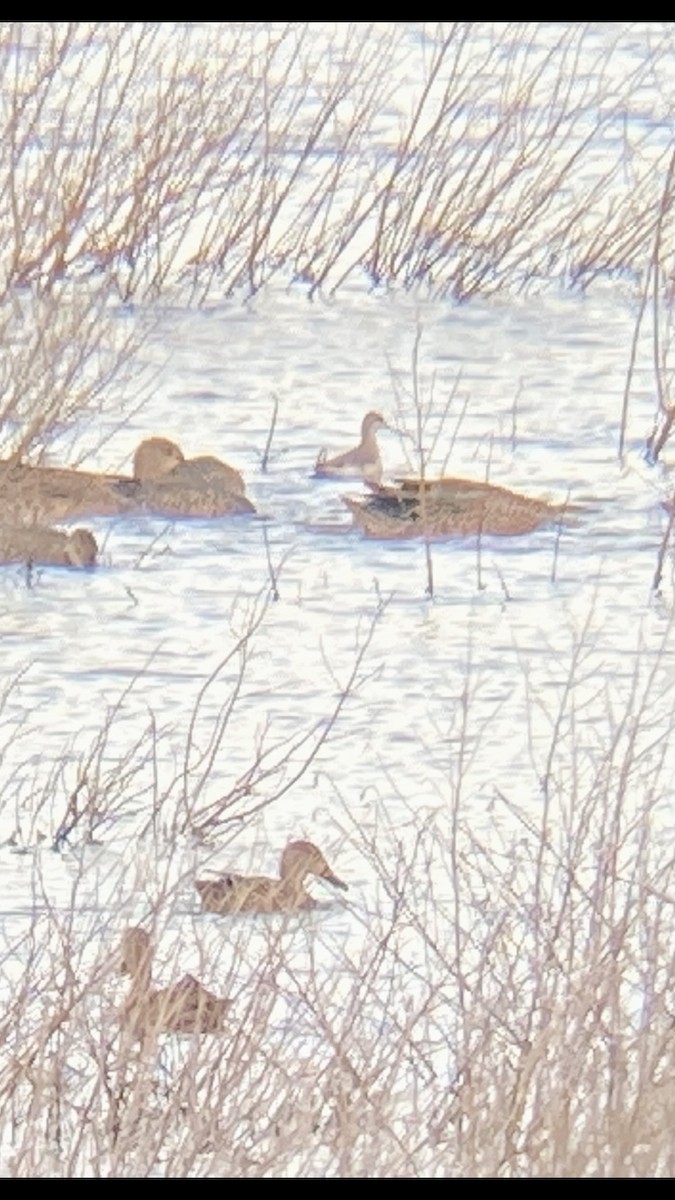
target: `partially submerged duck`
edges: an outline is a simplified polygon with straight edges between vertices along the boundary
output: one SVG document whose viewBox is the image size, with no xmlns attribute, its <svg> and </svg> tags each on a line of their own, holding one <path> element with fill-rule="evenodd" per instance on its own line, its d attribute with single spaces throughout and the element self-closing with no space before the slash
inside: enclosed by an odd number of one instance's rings
<svg viewBox="0 0 675 1200">
<path fill-rule="evenodd" d="M 369 480 L 379 483 L 382 477 L 382 465 L 377 438 L 378 431 L 389 427 L 380 413 L 371 411 L 363 418 L 361 432 L 361 441 L 356 447 L 332 458 L 327 458 L 325 449 L 321 451 L 317 459 L 314 470 L 315 477 L 344 478 Z"/>
<path fill-rule="evenodd" d="M 93 534 L 87 529 L 79 528 L 69 533 L 36 525 L 20 526 L 0 524 L 0 563 L 19 562 L 43 565 L 59 565 L 83 568 L 95 565 L 98 552 L 97 542 Z"/>
<path fill-rule="evenodd" d="M 120 972 L 131 976 L 130 992 L 120 1011 L 120 1018 L 124 1027 L 140 1040 L 154 1037 L 163 1032 L 194 1034 L 218 1032 L 224 1028 L 225 1014 L 233 1001 L 217 997 L 189 973 L 176 983 L 161 989 L 152 989 L 152 950 L 149 934 L 141 927 L 130 927 L 122 934 Z"/>
<path fill-rule="evenodd" d="M 466 536 L 480 534 L 499 536 L 512 536 L 530 533 L 542 525 L 554 521 L 570 523 L 572 513 L 578 510 L 578 505 L 556 504 L 523 495 L 500 486 L 475 481 L 446 477 L 437 479 L 401 479 L 393 486 L 370 484 L 371 494 L 360 497 L 343 496 L 343 501 L 352 514 L 354 522 L 368 537 L 399 538 L 427 536 Z"/>
<path fill-rule="evenodd" d="M 288 843 L 281 856 L 279 879 L 228 873 L 215 880 L 197 880 L 196 886 L 201 898 L 203 911 L 220 913 L 256 912 L 261 913 L 284 912 L 317 908 L 320 904 L 305 890 L 305 881 L 308 875 L 314 875 L 343 890 L 347 890 L 349 886 L 334 874 L 321 851 L 311 842 L 299 840 Z"/>
</svg>

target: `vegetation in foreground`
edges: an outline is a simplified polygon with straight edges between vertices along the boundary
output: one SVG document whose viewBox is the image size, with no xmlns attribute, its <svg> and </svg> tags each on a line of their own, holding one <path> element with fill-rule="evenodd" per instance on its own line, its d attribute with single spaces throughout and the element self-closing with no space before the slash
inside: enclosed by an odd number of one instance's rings
<svg viewBox="0 0 675 1200">
<path fill-rule="evenodd" d="M 470 759 L 495 753 L 474 671 L 446 732 L 453 755 L 432 811 L 411 806 L 387 777 L 385 793 L 370 797 L 368 825 L 330 779 L 329 729 L 367 679 L 364 657 L 377 624 L 391 615 L 381 610 L 367 634 L 331 716 L 280 746 L 271 727 L 262 738 L 249 770 L 226 787 L 215 769 L 233 734 L 240 685 L 234 682 L 218 712 L 197 698 L 181 764 L 172 782 L 161 782 L 157 766 L 168 759 L 154 720 L 121 763 L 106 754 L 115 712 L 92 749 L 48 780 L 34 826 L 15 830 L 13 849 L 24 852 L 33 887 L 33 912 L 8 924 L 2 960 L 0 1119 L 3 1159 L 13 1175 L 566 1175 L 672 1174 L 675 895 L 668 745 L 673 735 L 672 684 L 657 664 L 648 674 L 636 654 L 633 678 L 589 698 L 587 679 L 593 638 L 587 631 L 550 665 L 551 680 L 529 695 L 531 770 L 516 794 L 497 776 L 488 794 L 472 795 L 464 779 Z M 215 847 L 237 859 L 237 834 L 259 822 L 312 765 L 330 802 L 332 834 L 324 848 L 350 883 L 348 933 L 339 910 L 266 917 L 199 916 L 191 845 L 204 863 Z M 163 986 L 189 970 L 216 995 L 233 999 L 221 1033 L 138 1043 L 122 1035 L 118 1017 L 129 984 L 118 976 L 120 934 L 128 924 L 142 924 L 160 946 L 155 976 Z M 50 856 L 59 853 L 72 879 L 69 908 L 50 902 Z M 115 850 L 106 876 L 100 851 L 112 838 Z"/>
</svg>

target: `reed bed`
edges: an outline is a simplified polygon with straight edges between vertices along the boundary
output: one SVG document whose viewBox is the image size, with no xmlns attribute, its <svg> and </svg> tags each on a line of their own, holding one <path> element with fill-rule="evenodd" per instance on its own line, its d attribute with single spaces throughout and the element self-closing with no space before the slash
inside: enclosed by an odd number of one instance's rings
<svg viewBox="0 0 675 1200">
<path fill-rule="evenodd" d="M 335 291 L 356 273 L 376 286 L 414 289 L 460 301 L 504 290 L 520 290 L 554 280 L 579 289 L 608 274 L 633 281 L 638 292 L 650 263 L 665 298 L 673 276 L 672 155 L 657 97 L 668 93 L 670 43 L 667 31 L 639 33 L 646 50 L 625 70 L 622 31 L 599 46 L 592 27 L 519 25 L 268 25 L 19 24 L 1 27 L 3 164 L 0 173 L 0 329 L 12 351 L 4 362 L 2 429 L 10 451 L 21 455 L 41 446 L 54 427 L 94 412 L 99 395 L 121 397 L 115 374 L 133 361 L 131 334 L 115 321 L 116 305 L 158 300 L 201 305 L 224 295 L 250 296 L 275 277 L 302 282 L 310 294 Z M 640 134 L 626 124 L 632 96 L 649 86 L 655 108 Z M 671 403 L 660 388 L 661 409 Z"/>
<path fill-rule="evenodd" d="M 330 739 L 352 697 L 369 686 L 368 654 L 385 602 L 358 644 L 351 671 L 326 701 L 319 720 L 289 737 L 262 726 L 245 767 L 214 783 L 215 768 L 236 738 L 249 652 L 270 600 L 259 599 L 228 653 L 197 694 L 176 764 L 160 716 L 151 712 L 124 753 L 110 751 L 127 693 L 109 710 L 90 746 L 68 746 L 45 780 L 15 767 L 2 787 L 3 854 L 25 864 L 32 902 L 4 925 L 0 956 L 0 1161 L 12 1176 L 544 1176 L 673 1174 L 674 912 L 671 793 L 672 690 L 658 664 L 647 671 L 639 653 L 624 690 L 588 686 L 589 633 L 582 629 L 566 653 L 552 653 L 557 688 L 532 683 L 527 668 L 530 765 L 515 796 L 496 773 L 488 794 L 473 795 L 465 779 L 480 750 L 490 759 L 490 734 L 468 654 L 465 687 L 443 733 L 453 748 L 431 807 L 414 806 L 386 773 L 364 819 L 325 768 Z M 582 290 L 608 274 L 626 280 L 640 302 L 623 403 L 622 439 L 636 362 L 649 344 L 657 407 L 650 453 L 658 459 L 671 433 L 673 402 L 668 388 L 673 267 L 673 159 L 657 97 L 670 95 L 668 29 L 622 73 L 590 27 L 485 26 L 144 25 L 61 23 L 0 26 L 3 159 L 0 169 L 0 330 L 3 335 L 1 453 L 40 462 L 63 428 L 113 411 L 124 421 L 148 386 L 136 364 L 145 327 L 163 303 L 199 304 L 252 295 L 277 278 L 316 294 L 335 292 L 350 278 L 456 301 L 556 282 Z M 196 861 L 236 846 L 311 770 L 331 800 L 332 852 L 350 881 L 349 911 L 256 921 L 203 917 L 192 885 Z M 156 937 L 158 978 L 171 982 L 187 967 L 235 1005 L 225 1031 L 216 1037 L 165 1038 L 149 1051 L 120 1033 L 117 941 L 124 926 L 141 921 Z M 420 375 L 417 337 L 407 411 L 414 469 L 426 473 L 454 396 L 438 407 Z M 657 100 L 641 135 L 627 130 L 629 100 L 647 85 Z M 6 693 L 0 706 L 0 731 L 15 758 L 22 736 L 5 717 Z M 225 669 L 234 682 L 215 713 L 209 700 Z M 426 546 L 426 585 L 433 594 L 433 560 Z"/>
</svg>

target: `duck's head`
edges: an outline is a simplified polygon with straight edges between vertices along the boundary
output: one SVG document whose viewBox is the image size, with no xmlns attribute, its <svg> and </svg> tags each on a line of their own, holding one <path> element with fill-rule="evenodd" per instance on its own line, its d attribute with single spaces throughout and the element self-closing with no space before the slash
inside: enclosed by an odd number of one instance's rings
<svg viewBox="0 0 675 1200">
<path fill-rule="evenodd" d="M 334 874 L 321 851 L 311 842 L 303 840 L 289 842 L 282 855 L 281 866 L 281 878 L 301 878 L 307 874 L 313 874 L 323 879 L 342 890 L 348 890 L 348 885 Z"/>
<path fill-rule="evenodd" d="M 379 412 L 371 411 L 364 416 L 362 423 L 362 436 L 364 439 L 371 434 L 376 433 L 381 429 L 389 428 L 383 416 Z"/>
<path fill-rule="evenodd" d="M 157 481 L 163 477 L 184 461 L 184 456 L 178 445 L 171 440 L 161 437 L 152 437 L 141 442 L 134 455 L 133 470 L 134 478 L 145 482 Z"/>
</svg>

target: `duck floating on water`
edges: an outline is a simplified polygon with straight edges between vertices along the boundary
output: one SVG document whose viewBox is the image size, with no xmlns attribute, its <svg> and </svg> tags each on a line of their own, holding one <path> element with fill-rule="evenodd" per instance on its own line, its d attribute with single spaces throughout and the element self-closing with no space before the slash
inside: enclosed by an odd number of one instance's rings
<svg viewBox="0 0 675 1200">
<path fill-rule="evenodd" d="M 542 525 L 554 521 L 573 523 L 578 506 L 567 504 L 556 504 L 523 495 L 501 486 L 450 477 L 436 479 L 399 479 L 393 487 L 368 482 L 372 494 L 359 497 L 342 496 L 343 501 L 352 514 L 354 522 L 368 537 L 403 538 L 431 536 L 466 536 L 480 534 L 499 536 L 514 536 L 530 533 Z"/>
<path fill-rule="evenodd" d="M 114 484 L 120 477 L 81 471 L 73 469 L 19 465 L 0 460 L 0 505 L 3 521 L 19 525 L 48 525 L 54 522 L 88 517 L 117 515 L 129 505 L 115 490 Z"/>
<path fill-rule="evenodd" d="M 193 488 L 203 486 L 218 488 L 243 496 L 246 489 L 241 474 L 226 463 L 211 455 L 198 456 L 187 460 L 176 443 L 163 437 L 153 437 L 143 441 L 135 452 L 133 466 L 134 479 L 146 483 L 167 481 L 169 477 L 172 483 L 185 485 Z"/>
<path fill-rule="evenodd" d="M 246 498 L 244 482 L 239 472 L 209 454 L 186 460 L 178 445 L 166 438 L 154 437 L 141 442 L 134 456 L 134 477 L 88 472 L 65 468 L 23 466 L 10 460 L 0 461 L 0 508 L 4 521 L 17 525 L 41 524 L 46 525 L 56 521 L 93 516 L 133 515 L 151 513 L 169 517 L 216 516 L 256 512 L 253 504 Z"/>
<path fill-rule="evenodd" d="M 193 459 L 185 459 L 178 445 L 166 438 L 154 437 L 141 442 L 134 456 L 134 478 L 130 480 L 118 480 L 114 485 L 123 502 L 132 506 L 133 511 L 169 517 L 211 517 L 255 513 L 255 507 L 245 495 L 245 486 L 241 475 L 227 464 L 212 456 L 200 456 Z"/>
<path fill-rule="evenodd" d="M 228 873 L 215 880 L 197 880 L 196 885 L 204 911 L 222 913 L 254 912 L 261 913 L 284 912 L 317 908 L 320 904 L 305 890 L 305 881 L 308 875 L 314 875 L 325 880 L 333 886 L 342 890 L 348 890 L 348 885 L 334 874 L 321 851 L 310 841 L 299 840 L 289 842 L 282 853 L 279 878 Z"/>
<path fill-rule="evenodd" d="M 56 565 L 80 568 L 87 568 L 95 565 L 99 547 L 94 536 L 88 529 L 80 528 L 67 532 L 37 525 L 17 526 L 0 524 L 0 563 L 22 562 L 40 565 Z"/>
<path fill-rule="evenodd" d="M 314 473 L 315 477 L 358 479 L 369 480 L 378 483 L 382 477 L 382 465 L 377 437 L 378 430 L 390 428 L 380 413 L 373 411 L 367 413 L 362 422 L 360 443 L 354 448 L 332 458 L 327 458 L 325 449 L 321 451 L 315 464 Z"/>
<path fill-rule="evenodd" d="M 122 935 L 120 973 L 131 975 L 131 989 L 120 1013 L 121 1024 L 139 1040 L 146 1040 L 165 1032 L 195 1034 L 219 1032 L 224 1028 L 225 1015 L 233 1001 L 217 997 L 191 975 L 187 974 L 177 982 L 161 989 L 152 989 L 152 949 L 149 935 L 143 928 L 137 926 L 128 928 Z"/>
</svg>

